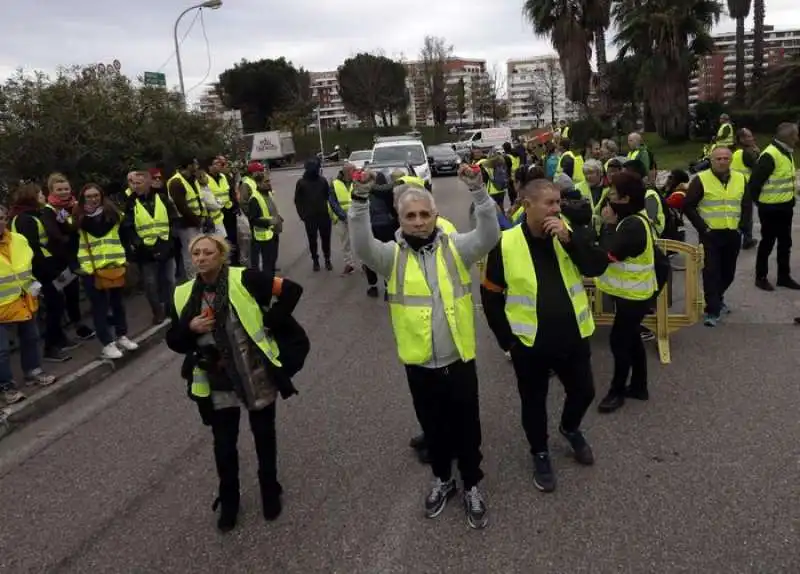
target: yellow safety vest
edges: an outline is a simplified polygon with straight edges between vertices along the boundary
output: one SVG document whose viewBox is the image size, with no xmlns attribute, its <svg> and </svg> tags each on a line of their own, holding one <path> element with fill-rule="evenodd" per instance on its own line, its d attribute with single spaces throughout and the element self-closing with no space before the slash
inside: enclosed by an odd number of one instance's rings
<svg viewBox="0 0 800 574">
<path fill-rule="evenodd" d="M 511 162 L 511 172 L 510 177 L 513 179 L 520 168 L 521 164 L 520 158 L 513 154 L 507 154 Z"/>
<path fill-rule="evenodd" d="M 133 190 L 129 187 L 125 189 L 124 193 L 126 197 L 130 197 L 133 193 Z"/>
<path fill-rule="evenodd" d="M 333 180 L 333 187 L 334 193 L 339 204 L 343 211 L 347 213 L 351 204 L 353 183 L 347 184 L 340 179 L 337 178 Z M 330 205 L 328 205 L 328 212 L 333 222 L 338 222 L 339 220 Z"/>
<path fill-rule="evenodd" d="M 49 242 L 49 240 L 44 226 L 40 218 L 31 214 L 37 225 L 37 230 L 41 252 L 45 258 L 53 256 L 46 248 Z M 11 223 L 11 232 L 18 233 L 16 226 L 17 216 L 15 216 Z"/>
<path fill-rule="evenodd" d="M 655 262 L 654 239 L 645 210 L 628 217 L 634 217 L 646 227 L 647 236 L 646 247 L 642 253 L 634 257 L 618 262 L 612 262 L 607 268 L 603 275 L 595 279 L 596 285 L 599 290 L 610 295 L 629 300 L 642 301 L 650 299 L 657 290 L 657 282 L 655 272 Z M 627 217 L 618 223 L 617 230 L 628 219 Z"/>
<path fill-rule="evenodd" d="M 270 212 L 268 203 L 262 192 L 257 189 L 252 191 L 252 198 L 254 198 L 259 206 L 261 213 L 261 217 L 266 218 L 271 218 L 272 216 Z M 271 240 L 274 236 L 274 232 L 272 228 L 257 227 L 254 224 L 253 229 L 253 239 L 256 241 L 265 242 Z"/>
<path fill-rule="evenodd" d="M 732 171 L 727 185 L 723 184 L 709 168 L 697 174 L 703 186 L 703 197 L 698 206 L 698 212 L 711 230 L 738 230 L 741 214 L 741 203 L 745 192 L 746 184 L 743 174 Z"/>
<path fill-rule="evenodd" d="M 9 260 L 0 255 L 0 308 L 17 300 L 29 291 L 34 279 L 32 272 L 33 251 L 25 237 L 21 234 L 9 230 L 10 238 Z"/>
<path fill-rule="evenodd" d="M 527 347 L 533 347 L 536 338 L 538 327 L 537 307 L 538 283 L 534 265 L 522 225 L 516 226 L 502 232 L 500 245 L 506 285 L 505 314 L 514 335 Z M 595 328 L 588 297 L 583 285 L 583 279 L 578 269 L 562 246 L 558 239 L 552 238 L 564 286 L 571 299 L 576 321 L 582 338 L 591 336 Z"/>
<path fill-rule="evenodd" d="M 206 208 L 211 219 L 215 225 L 223 223 L 224 217 L 221 209 L 217 210 L 213 210 Z M 224 201 L 220 202 L 215 191 L 213 185 L 216 185 L 215 182 L 212 185 L 213 179 L 208 175 L 208 187 L 212 194 L 217 199 L 218 203 L 224 204 Z M 199 182 L 195 181 L 195 186 L 199 199 L 202 188 Z M 201 206 L 202 204 L 202 198 L 201 201 Z"/>
<path fill-rule="evenodd" d="M 154 212 L 152 216 L 137 197 L 134 203 L 134 224 L 137 234 L 146 246 L 153 247 L 158 239 L 165 241 L 169 240 L 169 233 L 170 229 L 168 212 L 158 193 L 155 193 L 154 204 Z"/>
<path fill-rule="evenodd" d="M 77 259 L 81 269 L 87 275 L 93 274 L 95 269 L 122 267 L 126 262 L 126 255 L 119 234 L 119 224 L 116 224 L 105 236 L 98 238 L 85 231 L 80 230 L 79 245 Z"/>
<path fill-rule="evenodd" d="M 231 267 L 228 271 L 228 294 L 230 303 L 233 308 L 240 323 L 251 340 L 275 367 L 282 367 L 279 358 L 279 350 L 276 342 L 263 325 L 263 316 L 261 308 L 242 283 L 242 273 L 245 269 L 238 267 Z M 208 377 L 205 371 L 195 366 L 193 371 L 190 392 L 194 397 L 205 398 L 211 396 L 211 389 Z M 180 316 L 190 298 L 195 279 L 176 287 L 173 298 L 177 315 Z"/>
<path fill-rule="evenodd" d="M 525 213 L 525 209 L 524 206 L 519 206 L 516 211 L 512 214 L 511 221 L 512 225 L 517 223 L 521 220 Z"/>
<path fill-rule="evenodd" d="M 580 192 L 582 197 L 583 197 L 589 201 L 592 208 L 594 211 L 594 202 L 590 186 L 586 180 L 584 180 L 574 186 L 576 190 Z"/>
<path fill-rule="evenodd" d="M 751 169 L 745 165 L 743 160 L 744 150 L 742 149 L 738 149 L 733 152 L 730 166 L 732 171 L 734 171 L 743 174 L 746 182 L 748 182 L 751 174 Z"/>
<path fill-rule="evenodd" d="M 233 206 L 230 195 L 230 185 L 227 178 L 224 174 L 220 174 L 220 182 L 217 182 L 210 174 L 208 177 L 208 184 L 210 189 L 213 193 L 218 202 L 222 205 L 224 209 L 231 209 Z"/>
<path fill-rule="evenodd" d="M 206 211 L 200 200 L 199 195 L 194 187 L 177 171 L 167 182 L 167 190 L 174 180 L 179 180 L 182 184 L 185 190 L 187 204 L 190 210 L 195 216 L 200 217 L 207 215 Z"/>
<path fill-rule="evenodd" d="M 571 157 L 573 160 L 573 172 L 572 181 L 576 185 L 586 180 L 583 172 L 583 158 L 575 155 L 571 150 L 566 150 L 559 158 L 557 168 L 554 177 L 556 178 L 563 173 L 562 161 L 564 157 Z"/>
<path fill-rule="evenodd" d="M 774 162 L 774 168 L 772 173 L 767 181 L 764 185 L 758 198 L 758 203 L 763 204 L 777 204 L 790 202 L 794 198 L 796 182 L 794 159 L 786 156 L 783 152 L 771 144 L 762 152 L 761 156 L 767 154 L 771 156 Z"/>
<path fill-rule="evenodd" d="M 433 335 L 431 322 L 433 306 L 433 295 L 418 261 L 410 248 L 396 245 L 394 263 L 387 287 L 390 314 L 400 360 L 405 365 L 423 365 L 433 358 Z M 476 357 L 476 338 L 470 274 L 447 236 L 441 234 L 435 253 L 439 291 L 450 331 L 461 359 L 466 362 Z"/>
<path fill-rule="evenodd" d="M 403 183 L 409 185 L 425 188 L 425 180 L 417 176 L 408 175 L 404 175 L 397 180 Z"/>
<path fill-rule="evenodd" d="M 437 225 L 445 234 L 449 235 L 453 233 L 458 233 L 458 231 L 454 224 L 447 219 L 440 215 L 437 218 Z"/>
<path fill-rule="evenodd" d="M 565 139 L 569 139 L 570 135 L 570 127 L 566 124 L 564 127 L 560 129 L 560 133 L 561 137 Z"/>
<path fill-rule="evenodd" d="M 609 165 L 613 158 L 608 160 L 603 164 L 604 173 L 607 173 Z"/>
<path fill-rule="evenodd" d="M 45 207 L 51 210 L 55 213 L 57 214 L 59 210 L 55 207 L 48 203 L 48 204 L 45 205 Z M 72 215 L 68 215 L 66 221 L 67 223 L 71 225 L 73 221 L 73 219 Z"/>
<path fill-rule="evenodd" d="M 714 147 L 732 147 L 734 143 L 734 131 L 732 125 L 729 123 L 722 123 L 718 129 Z M 729 133 L 726 137 L 722 138 L 721 135 L 725 126 L 730 127 Z"/>
<path fill-rule="evenodd" d="M 651 221 L 651 222 L 659 236 L 663 233 L 666 223 L 666 219 L 660 194 L 655 190 L 651 188 L 648 188 L 645 193 L 645 199 L 654 198 L 657 203 L 657 212 L 656 219 Z"/>
<path fill-rule="evenodd" d="M 487 184 L 487 192 L 491 195 L 495 195 L 505 193 L 505 189 L 498 189 L 494 184 L 492 179 L 493 175 L 493 168 L 489 166 L 488 161 L 485 157 L 484 159 L 478 161 L 477 165 L 482 167 L 487 173 L 489 177 L 489 180 Z"/>
<path fill-rule="evenodd" d="M 245 176 L 241 178 L 241 183 L 247 186 L 250 190 L 251 195 L 255 193 L 258 189 L 257 183 L 249 176 Z"/>
</svg>

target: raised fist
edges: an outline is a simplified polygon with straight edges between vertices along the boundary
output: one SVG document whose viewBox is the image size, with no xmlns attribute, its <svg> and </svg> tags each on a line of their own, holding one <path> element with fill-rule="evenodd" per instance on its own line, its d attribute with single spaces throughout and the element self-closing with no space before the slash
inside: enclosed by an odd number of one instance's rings
<svg viewBox="0 0 800 574">
<path fill-rule="evenodd" d="M 353 188 L 352 195 L 361 199 L 367 199 L 376 179 L 375 173 L 364 169 L 353 182 Z"/>
<path fill-rule="evenodd" d="M 478 189 L 483 186 L 483 178 L 480 166 L 473 164 L 465 164 L 460 167 L 458 174 L 459 179 L 466 184 L 470 190 Z"/>
</svg>

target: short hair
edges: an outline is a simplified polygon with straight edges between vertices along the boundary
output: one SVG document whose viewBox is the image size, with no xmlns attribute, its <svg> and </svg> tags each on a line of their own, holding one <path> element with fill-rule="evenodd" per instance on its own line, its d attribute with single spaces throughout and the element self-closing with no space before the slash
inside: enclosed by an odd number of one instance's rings
<svg viewBox="0 0 800 574">
<path fill-rule="evenodd" d="M 612 153 L 616 153 L 618 151 L 618 147 L 616 143 L 611 139 L 603 139 L 601 143 L 601 147 Z"/>
<path fill-rule="evenodd" d="M 189 242 L 188 251 L 190 255 L 198 241 L 208 240 L 216 244 L 218 250 L 222 253 L 224 262 L 227 262 L 230 255 L 230 246 L 225 238 L 215 234 L 201 234 L 196 236 Z"/>
<path fill-rule="evenodd" d="M 615 174 L 611 178 L 611 183 L 615 190 L 618 196 L 630 198 L 630 205 L 634 211 L 640 211 L 644 209 L 646 205 L 645 198 L 646 188 L 642 177 L 635 173 L 623 171 Z"/>
<path fill-rule="evenodd" d="M 778 125 L 776 132 L 776 137 L 782 141 L 789 138 L 792 134 L 798 132 L 798 124 L 790 122 L 783 122 Z"/>
<path fill-rule="evenodd" d="M 545 190 L 557 191 L 561 193 L 557 185 L 548 179 L 541 178 L 528 181 L 519 191 L 519 197 L 532 198 L 536 196 L 541 192 Z"/>
<path fill-rule="evenodd" d="M 48 176 L 47 181 L 47 186 L 48 190 L 52 192 L 56 184 L 61 183 L 69 183 L 69 181 L 65 175 L 60 172 L 53 172 Z"/>
<path fill-rule="evenodd" d="M 412 201 L 425 201 L 429 202 L 433 211 L 436 211 L 436 207 L 435 200 L 431 192 L 426 189 L 411 185 L 401 185 L 394 188 L 395 200 L 398 214 L 402 214 L 404 205 Z"/>
<path fill-rule="evenodd" d="M 743 138 L 745 133 L 751 131 L 747 128 L 740 128 L 736 130 L 735 135 L 736 141 L 739 142 Z"/>
<path fill-rule="evenodd" d="M 642 178 L 646 177 L 647 173 L 644 165 L 641 161 L 637 159 L 628 160 L 623 163 L 621 167 L 625 170 L 628 170 L 634 172 Z"/>
<path fill-rule="evenodd" d="M 602 175 L 603 171 L 603 167 L 600 161 L 593 159 L 589 159 L 584 162 L 583 169 L 584 174 L 587 174 L 591 172 L 595 172 Z"/>
<path fill-rule="evenodd" d="M 574 186 L 574 182 L 570 176 L 569 177 L 566 173 L 562 173 L 554 178 L 554 183 L 559 190 L 564 191 L 572 189 Z"/>
</svg>

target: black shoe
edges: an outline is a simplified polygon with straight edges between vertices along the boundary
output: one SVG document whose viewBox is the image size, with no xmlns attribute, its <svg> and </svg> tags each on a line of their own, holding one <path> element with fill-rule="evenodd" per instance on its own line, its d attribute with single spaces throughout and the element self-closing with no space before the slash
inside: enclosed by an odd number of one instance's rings
<svg viewBox="0 0 800 574">
<path fill-rule="evenodd" d="M 75 349 L 79 347 L 81 343 L 66 337 L 61 342 L 60 348 L 65 351 L 70 351 Z"/>
<path fill-rule="evenodd" d="M 412 438 L 409 443 L 410 447 L 416 450 L 427 449 L 427 445 L 424 433 L 422 433 Z"/>
<path fill-rule="evenodd" d="M 758 245 L 758 241 L 751 237 L 744 237 L 743 240 L 742 245 L 742 249 L 745 250 L 749 250 L 754 248 Z"/>
<path fill-rule="evenodd" d="M 330 260 L 326 260 L 325 263 L 325 268 L 327 271 L 331 271 L 333 270 L 333 266 Z"/>
<path fill-rule="evenodd" d="M 550 458 L 547 452 L 534 454 L 534 471 L 533 476 L 534 486 L 542 492 L 554 492 L 556 485 L 556 481 Z"/>
<path fill-rule="evenodd" d="M 760 289 L 766 291 L 774 291 L 775 287 L 771 284 L 767 278 L 757 278 L 755 281 L 755 286 Z"/>
<path fill-rule="evenodd" d="M 787 288 L 791 290 L 800 290 L 800 283 L 797 283 L 794 279 L 789 276 L 785 277 L 779 278 L 776 283 L 777 286 Z"/>
<path fill-rule="evenodd" d="M 559 427 L 559 431 L 568 441 L 573 451 L 574 458 L 578 463 L 586 466 L 590 466 L 594 464 L 594 460 L 593 451 L 580 430 L 570 432 L 566 432 L 562 427 Z"/>
<path fill-rule="evenodd" d="M 625 390 L 625 397 L 637 400 L 644 401 L 649 400 L 649 392 L 647 388 L 638 386 L 636 387 L 632 386 L 628 386 Z"/>
<path fill-rule="evenodd" d="M 62 363 L 68 361 L 73 358 L 61 348 L 52 347 L 54 348 L 45 349 L 43 356 L 43 360 L 48 362 L 57 363 Z"/>
<path fill-rule="evenodd" d="M 283 491 L 282 487 L 279 482 L 275 481 L 270 484 L 260 486 L 262 502 L 262 513 L 266 521 L 275 521 L 280 515 L 282 511 L 282 502 L 281 498 Z"/>
<path fill-rule="evenodd" d="M 487 509 L 484 498 L 477 486 L 473 486 L 472 488 L 464 492 L 463 497 L 463 502 L 468 525 L 474 529 L 480 529 L 485 528 L 488 522 Z"/>
<path fill-rule="evenodd" d="M 457 490 L 455 480 L 452 478 L 446 481 L 436 478 L 430 491 L 425 500 L 425 516 L 428 518 L 436 518 L 444 509 L 448 500 L 456 494 Z"/>
<path fill-rule="evenodd" d="M 78 325 L 75 330 L 75 333 L 78 338 L 82 340 L 89 340 L 95 337 L 95 331 L 88 327 L 84 325 Z"/>
<path fill-rule="evenodd" d="M 377 286 L 369 286 L 367 290 L 367 296 L 373 298 L 378 298 L 379 294 L 379 292 Z"/>
<path fill-rule="evenodd" d="M 220 507 L 220 514 L 217 523 L 217 529 L 224 533 L 231 531 L 236 527 L 239 509 L 239 504 L 238 500 L 229 502 L 223 503 L 221 498 L 219 496 L 214 502 L 211 509 L 215 511 Z"/>
<path fill-rule="evenodd" d="M 616 411 L 624 405 L 625 399 L 622 395 L 609 391 L 609 392 L 600 403 L 597 410 L 601 413 L 610 413 Z"/>
<path fill-rule="evenodd" d="M 421 464 L 428 465 L 432 463 L 432 458 L 430 452 L 427 448 L 422 448 L 420 449 L 416 449 L 417 458 Z"/>
<path fill-rule="evenodd" d="M 319 272 L 321 269 L 320 264 L 318 260 L 314 260 L 313 263 L 313 271 L 315 272 Z"/>
</svg>

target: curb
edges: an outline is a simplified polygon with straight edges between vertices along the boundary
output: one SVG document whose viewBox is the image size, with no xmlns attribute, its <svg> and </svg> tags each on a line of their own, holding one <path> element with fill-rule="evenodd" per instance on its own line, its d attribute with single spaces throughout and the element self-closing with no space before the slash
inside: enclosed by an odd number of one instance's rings
<svg viewBox="0 0 800 574">
<path fill-rule="evenodd" d="M 126 354 L 120 359 L 113 361 L 106 359 L 97 359 L 58 380 L 35 395 L 19 403 L 0 409 L 0 440 L 27 424 L 40 418 L 53 411 L 71 399 L 104 381 L 118 369 L 134 362 L 139 358 L 142 352 L 158 344 L 164 339 L 170 323 L 166 322 L 149 328 L 133 339 L 141 347 L 134 353 Z"/>
</svg>

